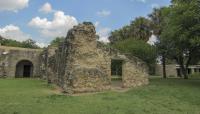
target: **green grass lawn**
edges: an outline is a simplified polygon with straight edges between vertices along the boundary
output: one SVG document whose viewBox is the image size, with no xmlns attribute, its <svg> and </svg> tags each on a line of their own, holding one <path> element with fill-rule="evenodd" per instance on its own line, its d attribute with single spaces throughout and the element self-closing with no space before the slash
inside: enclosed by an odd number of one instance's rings
<svg viewBox="0 0 200 114">
<path fill-rule="evenodd" d="M 54 94 L 52 86 L 47 86 L 44 81 L 29 79 L 0 79 L 0 114 L 144 114 L 142 113 L 149 114 L 200 114 L 200 80 L 167 79 L 167 80 L 156 78 L 152 78 L 149 85 L 130 90 L 124 93 L 112 92 L 108 92 L 96 94 L 87 95 L 79 96 L 72 96 L 58 95 Z"/>
</svg>

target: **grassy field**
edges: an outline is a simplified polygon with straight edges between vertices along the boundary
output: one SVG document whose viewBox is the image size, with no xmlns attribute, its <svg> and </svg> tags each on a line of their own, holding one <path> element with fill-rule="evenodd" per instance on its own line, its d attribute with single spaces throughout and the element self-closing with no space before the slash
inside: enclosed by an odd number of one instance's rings
<svg viewBox="0 0 200 114">
<path fill-rule="evenodd" d="M 54 94 L 52 86 L 47 86 L 44 81 L 29 79 L 0 79 L 0 114 L 152 114 L 200 114 L 200 80 L 196 80 L 168 79 L 167 80 L 155 78 L 150 80 L 150 85 L 130 90 L 124 93 L 112 92 L 107 92 L 103 93 L 80 96 L 72 96 L 58 95 Z"/>
</svg>

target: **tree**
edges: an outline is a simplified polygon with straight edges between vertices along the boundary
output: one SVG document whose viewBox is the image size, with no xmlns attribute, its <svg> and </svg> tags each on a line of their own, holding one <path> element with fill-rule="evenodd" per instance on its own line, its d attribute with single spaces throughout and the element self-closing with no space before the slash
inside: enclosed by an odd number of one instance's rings
<svg viewBox="0 0 200 114">
<path fill-rule="evenodd" d="M 0 44 L 3 46 L 10 46 L 14 47 L 29 48 L 35 49 L 39 48 L 36 44 L 36 42 L 31 39 L 25 40 L 27 41 L 20 42 L 15 40 L 9 39 L 3 38 L 5 37 L 0 36 Z"/>
<path fill-rule="evenodd" d="M 199 52 L 200 48 L 200 2 L 197 0 L 189 0 L 191 1 L 185 0 L 173 0 L 172 2 L 170 14 L 168 17 L 167 23 L 165 26 L 165 28 L 162 33 L 160 37 L 164 39 L 164 41 L 168 41 L 171 46 L 171 50 L 172 48 L 174 50 L 170 52 L 170 56 L 176 60 L 176 61 L 180 66 L 184 79 L 188 79 L 188 73 L 187 75 L 188 66 L 191 64 L 192 60 L 197 58 L 197 53 Z"/>
<path fill-rule="evenodd" d="M 31 39 L 28 39 L 22 42 L 22 47 L 25 48 L 29 48 L 36 49 L 40 47 L 36 45 L 36 41 L 35 41 Z"/>
<path fill-rule="evenodd" d="M 134 20 L 132 21 L 131 22 L 130 24 L 125 26 L 120 29 L 113 31 L 110 36 L 109 39 L 111 43 L 112 44 L 113 44 L 119 41 L 125 40 L 131 38 L 129 39 L 139 40 L 148 41 L 151 34 L 151 21 L 148 19 L 143 17 L 139 17 Z"/>
<path fill-rule="evenodd" d="M 168 50 L 169 48 L 165 41 L 161 40 L 160 36 L 164 28 L 163 27 L 166 23 L 167 16 L 168 16 L 170 12 L 170 8 L 168 7 L 163 7 L 161 8 L 154 8 L 152 13 L 149 16 L 152 22 L 152 25 L 151 26 L 154 32 L 153 32 L 157 37 L 159 41 L 156 46 L 157 48 L 158 56 L 161 56 L 162 57 L 161 62 L 162 60 L 163 72 L 163 78 L 167 78 L 166 73 L 166 59 L 168 55 Z"/>
<path fill-rule="evenodd" d="M 148 41 L 150 36 L 151 36 L 151 21 L 148 19 L 143 17 L 139 17 L 137 18 L 133 21 L 131 22 L 130 29 L 130 35 L 132 38 L 136 38 L 138 40 Z"/>
<path fill-rule="evenodd" d="M 62 37 L 56 37 L 55 39 L 51 41 L 50 45 L 53 46 L 59 46 L 60 43 L 64 42 L 64 39 L 66 38 Z"/>
<path fill-rule="evenodd" d="M 130 36 L 130 26 L 128 25 L 126 26 L 125 26 L 122 28 L 118 30 L 112 31 L 110 36 L 109 37 L 110 43 L 113 44 L 119 41 L 124 40 L 128 38 L 130 38 L 131 34 Z"/>
</svg>

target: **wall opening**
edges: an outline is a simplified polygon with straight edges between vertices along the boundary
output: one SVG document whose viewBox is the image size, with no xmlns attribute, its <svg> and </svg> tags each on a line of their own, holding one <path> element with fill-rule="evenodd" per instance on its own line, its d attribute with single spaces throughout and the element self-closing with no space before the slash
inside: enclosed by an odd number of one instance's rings
<svg viewBox="0 0 200 114">
<path fill-rule="evenodd" d="M 111 75 L 114 77 L 122 77 L 122 73 L 123 71 L 122 70 L 123 60 L 111 60 Z"/>
<path fill-rule="evenodd" d="M 112 87 L 116 89 L 117 88 L 121 88 L 122 87 L 122 83 L 123 69 L 123 60 L 118 60 L 114 59 L 112 60 L 111 61 L 111 73 L 112 79 L 111 77 L 112 83 Z"/>
<path fill-rule="evenodd" d="M 33 63 L 31 61 L 25 60 L 21 60 L 23 61 L 19 61 L 16 66 L 16 70 L 15 75 L 16 78 L 27 78 L 32 77 L 33 73 Z"/>
</svg>

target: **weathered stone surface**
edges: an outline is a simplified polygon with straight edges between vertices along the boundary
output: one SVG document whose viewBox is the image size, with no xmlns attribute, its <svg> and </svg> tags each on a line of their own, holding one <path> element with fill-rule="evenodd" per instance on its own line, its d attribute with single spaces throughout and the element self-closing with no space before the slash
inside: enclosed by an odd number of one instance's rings
<svg viewBox="0 0 200 114">
<path fill-rule="evenodd" d="M 57 82 L 56 71 L 57 73 L 56 55 L 55 57 L 56 53 L 56 49 L 58 48 L 54 47 L 49 47 L 45 49 L 44 49 L 41 55 L 40 61 L 41 65 L 39 66 L 41 66 L 41 70 L 40 70 L 42 75 L 42 79 L 46 80 L 49 82 L 47 83 L 52 83 L 52 82 L 56 83 Z"/>
<path fill-rule="evenodd" d="M 125 62 L 123 66 L 123 72 L 124 70 L 123 75 L 123 87 L 135 87 L 148 84 L 148 76 L 146 68 L 146 65 L 144 63 L 137 61 L 133 62 L 132 60 L 127 61 L 126 59 Z"/>
<path fill-rule="evenodd" d="M 77 69 L 76 67 L 72 73 L 72 77 L 71 81 L 72 79 L 71 86 L 72 84 L 72 89 L 75 93 L 86 92 L 90 92 L 106 90 L 110 89 L 110 85 L 108 76 L 101 69 L 97 68 L 89 68 L 77 67 Z"/>
<path fill-rule="evenodd" d="M 110 70 L 109 57 L 104 57 L 103 52 L 100 51 L 102 50 L 97 49 L 96 34 L 95 29 L 93 25 L 89 23 L 85 23 L 74 27 L 73 29 L 68 32 L 68 35 L 65 41 L 65 44 L 67 44 L 66 51 L 67 56 L 66 57 L 66 65 L 64 79 L 66 83 L 64 83 L 63 87 L 65 88 L 69 87 L 76 92 L 97 91 L 98 91 L 109 88 L 110 87 L 106 87 L 109 86 L 110 76 L 109 78 Z"/>
</svg>

